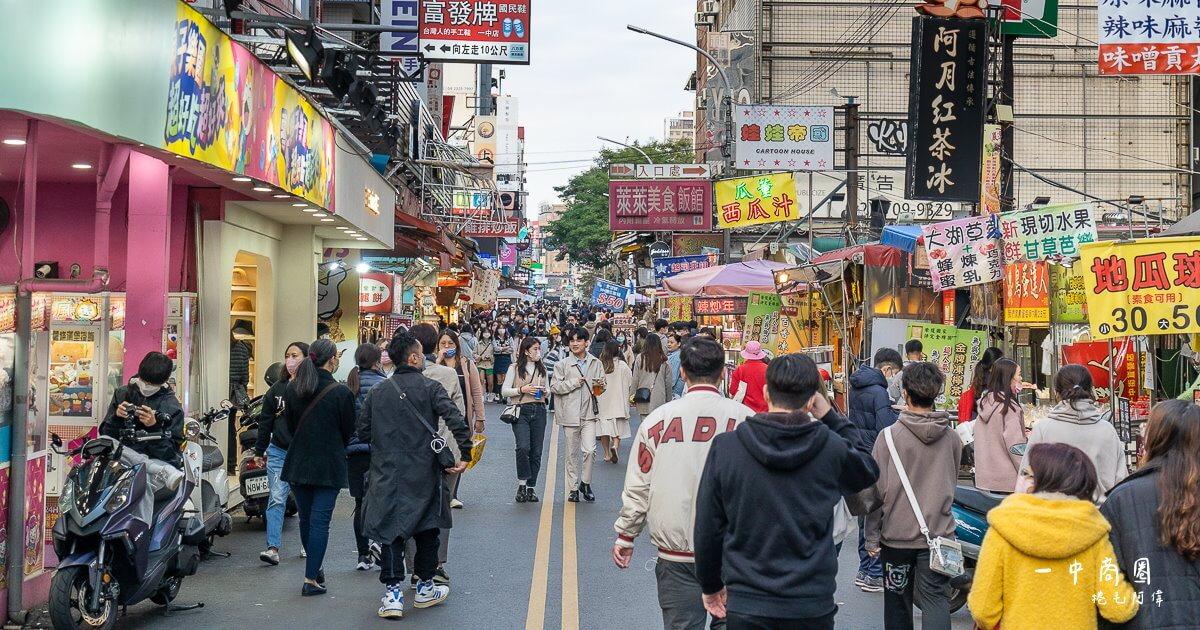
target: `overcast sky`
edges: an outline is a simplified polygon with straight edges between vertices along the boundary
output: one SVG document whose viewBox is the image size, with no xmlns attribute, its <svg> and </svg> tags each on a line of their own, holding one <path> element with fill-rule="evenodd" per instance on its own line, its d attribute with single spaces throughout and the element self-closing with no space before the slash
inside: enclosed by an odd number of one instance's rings
<svg viewBox="0 0 1200 630">
<path fill-rule="evenodd" d="M 664 119 L 694 106 L 694 94 L 683 89 L 696 63 L 695 53 L 677 45 L 626 30 L 629 23 L 685 41 L 695 41 L 695 0 L 608 0 L 601 2 L 574 0 L 537 0 L 533 5 L 530 66 L 507 66 L 503 92 L 519 97 L 519 121 L 525 128 L 530 214 L 535 217 L 540 202 L 558 200 L 552 187 L 566 183 L 570 176 L 590 166 L 590 160 L 604 143 L 596 139 L 598 135 L 624 141 L 662 138 Z"/>
</svg>

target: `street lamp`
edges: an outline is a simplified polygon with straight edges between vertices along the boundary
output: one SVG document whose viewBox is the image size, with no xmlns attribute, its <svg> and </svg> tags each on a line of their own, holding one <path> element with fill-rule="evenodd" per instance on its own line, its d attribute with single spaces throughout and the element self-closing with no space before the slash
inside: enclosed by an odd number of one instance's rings
<svg viewBox="0 0 1200 630">
<path fill-rule="evenodd" d="M 597 136 L 597 139 L 637 151 L 639 153 L 647 160 L 648 164 L 654 165 L 655 163 L 644 150 L 637 146 L 624 143 L 601 136 Z"/>
</svg>

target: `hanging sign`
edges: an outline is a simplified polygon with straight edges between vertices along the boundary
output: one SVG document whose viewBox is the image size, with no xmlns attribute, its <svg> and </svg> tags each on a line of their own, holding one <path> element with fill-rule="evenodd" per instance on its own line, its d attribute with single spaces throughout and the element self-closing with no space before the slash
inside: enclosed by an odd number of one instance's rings
<svg viewBox="0 0 1200 630">
<path fill-rule="evenodd" d="M 771 348 L 778 333 L 780 319 L 781 299 L 779 295 L 774 293 L 751 291 L 748 297 L 746 320 L 741 339 L 743 345 L 752 340 L 757 341 L 765 348 Z"/>
<path fill-rule="evenodd" d="M 982 331 L 960 329 L 951 325 L 915 323 L 909 323 L 906 338 L 920 340 L 928 361 L 938 366 L 946 377 L 944 393 L 944 402 L 946 409 L 956 405 L 963 392 L 969 385 L 968 380 L 976 364 L 981 359 L 986 346 L 986 333 Z"/>
<path fill-rule="evenodd" d="M 1101 0 L 1098 4 L 1099 43 L 1098 47 L 1099 75 L 1114 75 L 1200 74 L 1200 37 L 1195 29 L 1200 18 L 1200 7 L 1189 0 Z"/>
<path fill-rule="evenodd" d="M 791 173 L 774 173 L 757 176 L 716 181 L 715 189 L 718 223 L 720 228 L 727 229 L 800 219 L 795 182 Z"/>
<path fill-rule="evenodd" d="M 706 180 L 609 180 L 609 227 L 614 231 L 709 231 L 712 226 L 712 184 Z"/>
<path fill-rule="evenodd" d="M 1024 260 L 1031 261 L 1049 259 L 1078 257 L 1080 244 L 1096 242 L 1097 232 L 1092 203 L 1048 206 L 1039 209 L 1016 213 L 1005 213 L 999 217 L 1003 248 L 1003 263 L 1008 264 Z"/>
<path fill-rule="evenodd" d="M 693 302 L 693 311 L 696 316 L 705 315 L 719 316 L 728 315 L 743 315 L 747 313 L 748 297 L 694 297 Z"/>
<path fill-rule="evenodd" d="M 915 200 L 980 202 L 981 196 L 982 150 L 986 104 L 986 76 L 987 20 L 969 20 L 926 17 L 913 17 L 909 111 L 908 115 L 911 134 L 906 157 L 906 198 Z"/>
<path fill-rule="evenodd" d="M 1005 265 L 1004 292 L 1004 319 L 1006 323 L 1050 323 L 1050 297 L 1048 263 L 1041 261 L 1037 262 L 1022 262 Z"/>
<path fill-rule="evenodd" d="M 1109 241 L 1082 245 L 1081 252 L 1090 328 L 1093 340 L 1136 335 L 1156 335 L 1200 332 L 1200 237 L 1142 239 L 1124 242 Z"/>
<path fill-rule="evenodd" d="M 984 128 L 983 154 L 982 191 L 981 205 L 979 214 L 994 214 L 1001 212 L 1001 195 L 1000 186 L 1002 142 L 1003 138 L 1001 125 L 995 124 L 987 124 Z"/>
<path fill-rule="evenodd" d="M 999 239 L 998 215 L 985 215 L 922 226 L 922 232 L 926 248 L 934 290 L 939 291 L 998 281 L 1003 277 Z"/>
<path fill-rule="evenodd" d="M 662 280 L 672 277 L 681 273 L 707 268 L 713 265 L 712 257 L 705 255 L 668 257 L 652 259 L 654 275 L 656 284 L 661 284 Z"/>
<path fill-rule="evenodd" d="M 619 312 L 624 310 L 628 300 L 628 287 L 597 278 L 595 281 L 591 300 L 592 304 L 610 309 Z"/>
<path fill-rule="evenodd" d="M 368 272 L 359 275 L 359 310 L 363 313 L 392 313 L 393 309 L 395 280 L 393 274 L 382 272 Z"/>
<path fill-rule="evenodd" d="M 501 3 L 489 1 L 422 0 L 419 23 L 421 52 L 426 61 L 440 61 L 456 63 L 529 64 L 530 30 L 530 0 L 511 0 Z"/>
<path fill-rule="evenodd" d="M 1084 284 L 1084 266 L 1081 261 L 1075 260 L 1070 268 L 1055 264 L 1050 265 L 1051 323 L 1070 323 L 1083 324 L 1087 322 L 1086 290 Z"/>
<path fill-rule="evenodd" d="M 758 105 L 739 105 L 734 108 L 734 157 L 738 167 L 747 170 L 778 170 L 813 171 L 833 168 L 833 132 L 834 108 L 828 107 L 762 104 Z"/>
</svg>

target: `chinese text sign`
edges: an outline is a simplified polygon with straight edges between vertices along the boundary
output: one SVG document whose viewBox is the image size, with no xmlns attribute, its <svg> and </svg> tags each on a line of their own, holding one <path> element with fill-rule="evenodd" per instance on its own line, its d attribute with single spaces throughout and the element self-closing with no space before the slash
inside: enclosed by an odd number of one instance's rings
<svg viewBox="0 0 1200 630">
<path fill-rule="evenodd" d="M 706 181 L 672 180 L 611 180 L 609 184 L 609 226 L 614 231 L 707 231 L 712 229 L 712 184 Z"/>
<path fill-rule="evenodd" d="M 628 287 L 610 282 L 600 279 L 596 279 L 594 285 L 591 302 L 595 305 L 607 308 L 616 311 L 623 311 L 628 301 Z"/>
<path fill-rule="evenodd" d="M 941 291 L 998 281 L 1003 278 L 998 214 L 966 218 L 923 226 L 922 230 L 934 291 Z"/>
<path fill-rule="evenodd" d="M 713 257 L 706 255 L 693 255 L 695 256 L 662 257 L 652 259 L 652 263 L 655 281 L 657 285 L 663 280 L 685 272 L 708 268 L 714 264 Z"/>
<path fill-rule="evenodd" d="M 529 64 L 530 28 L 530 0 L 511 0 L 507 2 L 448 0 L 422 0 L 419 25 L 421 51 L 426 61 L 438 61 L 468 63 L 516 64 Z"/>
<path fill-rule="evenodd" d="M 1104 339 L 1137 335 L 1153 335 L 1200 332 L 1200 237 L 1141 239 L 1128 242 L 1109 241 L 1082 245 L 1081 262 L 1085 271 L 1084 284 L 1092 339 Z"/>
<path fill-rule="evenodd" d="M 748 170 L 824 170 L 833 168 L 834 143 L 833 138 L 834 111 L 832 107 L 790 106 L 763 104 L 759 105 L 738 105 L 734 111 L 734 158 L 738 167 Z"/>
<path fill-rule="evenodd" d="M 1071 204 L 1069 205 L 1051 206 L 1019 213 L 1007 213 L 1000 216 L 1000 226 L 1003 243 L 1003 263 L 1008 264 L 1024 260 L 1033 261 L 1051 258 L 1075 258 L 1079 256 L 1079 248 L 1082 244 L 1096 242 L 1097 230 L 1091 204 Z"/>
<path fill-rule="evenodd" d="M 794 220 L 802 218 L 796 201 L 797 196 L 795 183 L 791 173 L 775 173 L 743 178 L 716 181 L 715 189 L 718 223 L 720 228 L 732 228 Z"/>
<path fill-rule="evenodd" d="M 1005 265 L 1004 292 L 1004 319 L 1006 323 L 1049 323 L 1050 307 L 1050 296 L 1048 263 L 1041 261 L 1029 263 L 1014 263 Z"/>
<path fill-rule="evenodd" d="M 1100 0 L 1098 4 L 1099 45 L 1098 50 L 1099 73 L 1114 75 L 1195 74 L 1200 71 L 1200 6 L 1192 0 Z"/>
</svg>

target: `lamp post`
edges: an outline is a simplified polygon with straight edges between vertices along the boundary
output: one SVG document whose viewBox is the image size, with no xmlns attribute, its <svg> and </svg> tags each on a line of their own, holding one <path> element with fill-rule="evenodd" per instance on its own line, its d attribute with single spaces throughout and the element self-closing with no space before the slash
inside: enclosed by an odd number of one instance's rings
<svg viewBox="0 0 1200 630">
<path fill-rule="evenodd" d="M 644 150 L 639 147 L 621 142 L 601 136 L 597 136 L 597 139 L 637 151 L 639 153 L 646 159 L 647 163 L 653 165 L 655 163 Z"/>
</svg>

